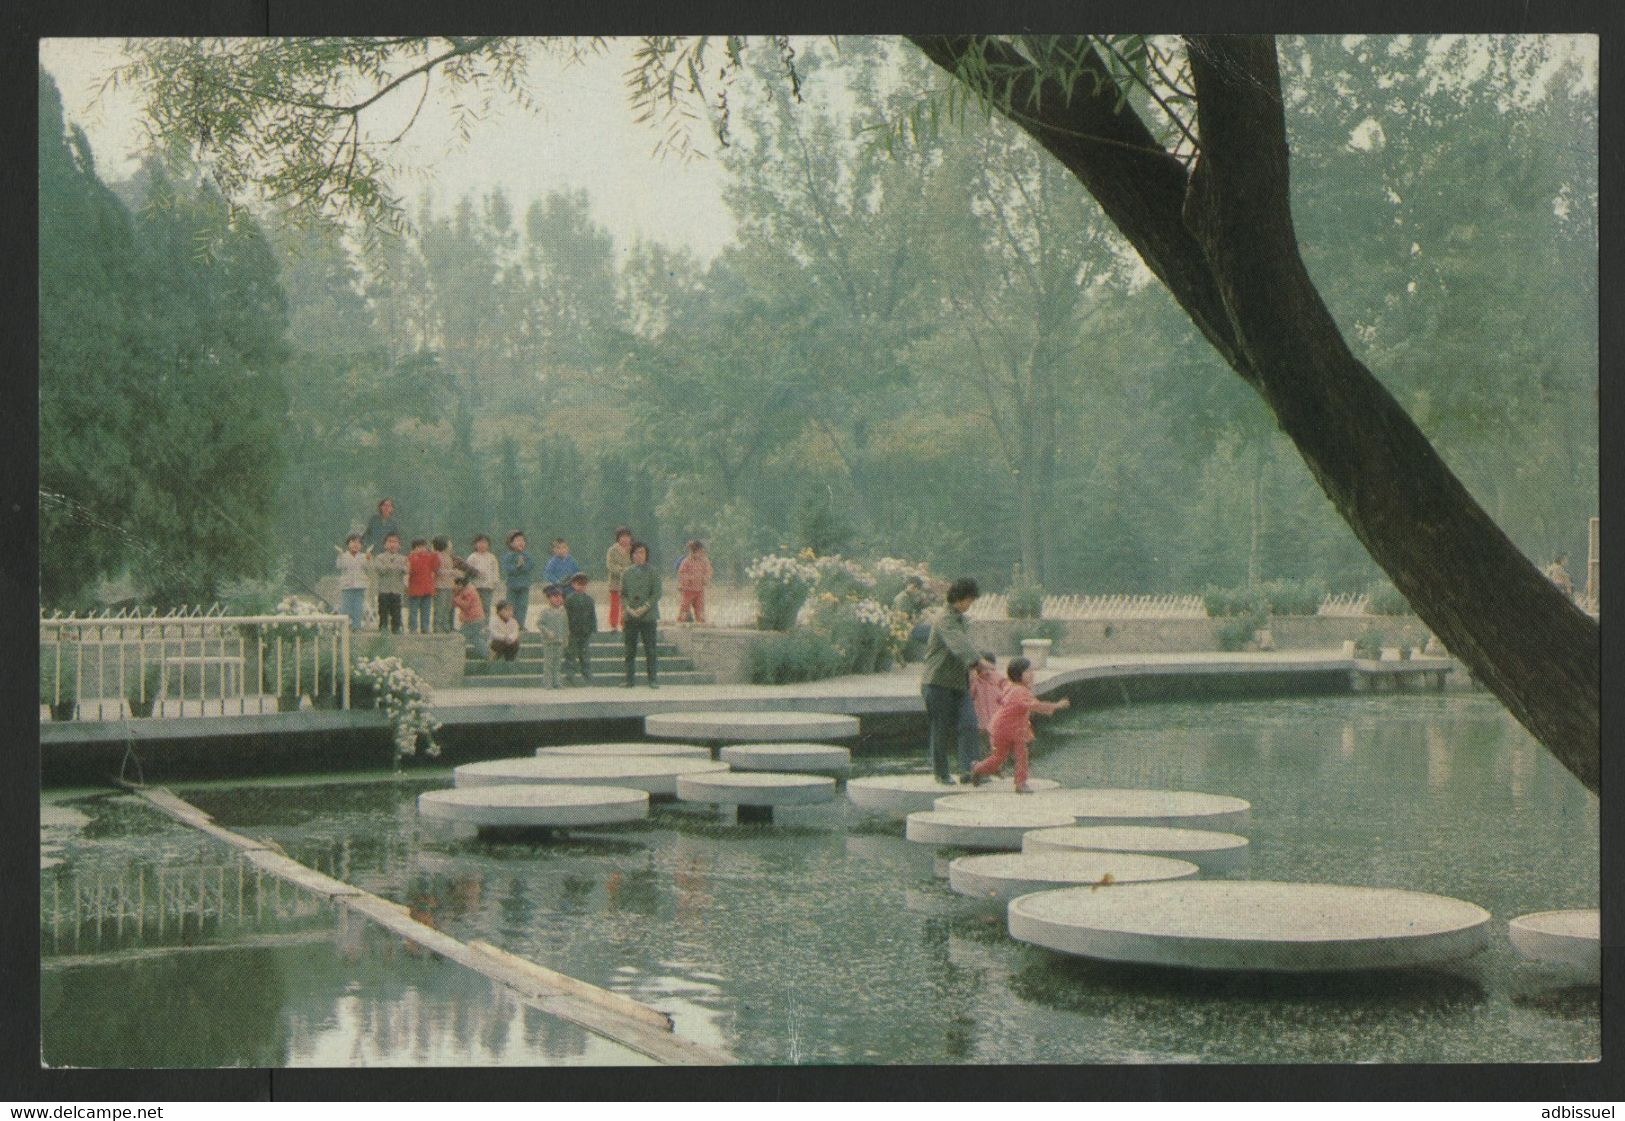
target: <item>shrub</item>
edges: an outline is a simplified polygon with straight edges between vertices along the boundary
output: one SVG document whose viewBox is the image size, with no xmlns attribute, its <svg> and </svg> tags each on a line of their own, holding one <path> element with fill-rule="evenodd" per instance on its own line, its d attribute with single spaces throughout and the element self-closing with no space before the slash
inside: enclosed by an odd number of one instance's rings
<svg viewBox="0 0 1625 1121">
<path fill-rule="evenodd" d="M 1369 597 L 1368 612 L 1375 615 L 1394 616 L 1411 614 L 1412 610 L 1408 602 L 1391 582 L 1385 580 L 1375 582 L 1366 590 Z"/>
<path fill-rule="evenodd" d="M 1357 658 L 1368 660 L 1381 660 L 1384 637 L 1383 633 L 1375 628 L 1367 627 L 1355 638 L 1355 654 Z"/>
<path fill-rule="evenodd" d="M 1284 579 L 1264 582 L 1261 586 L 1264 602 L 1269 612 L 1278 615 L 1314 616 L 1329 592 L 1325 582 L 1318 579 Z"/>
<path fill-rule="evenodd" d="M 754 684 L 779 684 L 817 680 L 839 675 L 847 670 L 845 659 L 826 635 L 804 628 L 779 635 L 754 647 L 750 654 L 749 679 Z"/>
<path fill-rule="evenodd" d="M 160 651 L 156 657 L 149 658 L 144 667 L 139 673 L 126 675 L 126 698 L 133 717 L 149 717 L 152 713 L 162 685 L 163 677 Z"/>
<path fill-rule="evenodd" d="M 58 646 L 53 645 L 41 647 L 39 682 L 41 704 L 50 707 L 52 720 L 68 720 L 73 718 L 77 707 L 78 669 L 73 646 L 62 643 L 60 666 L 57 661 Z"/>
<path fill-rule="evenodd" d="M 872 564 L 874 583 L 870 594 L 883 605 L 893 605 L 897 597 L 904 589 L 910 576 L 918 576 L 925 588 L 929 588 L 932 578 L 925 564 L 911 562 L 901 558 L 881 557 Z M 927 599 L 929 593 L 922 593 Z"/>
<path fill-rule="evenodd" d="M 875 579 L 858 563 L 838 555 L 817 557 L 812 563 L 817 575 L 817 588 L 820 593 L 826 593 L 840 599 L 856 600 L 874 595 Z"/>
<path fill-rule="evenodd" d="M 771 554 L 756 559 L 747 569 L 747 576 L 754 581 L 759 610 L 758 627 L 767 630 L 786 631 L 794 626 L 798 614 L 820 575 L 814 567 L 798 558 Z"/>
<path fill-rule="evenodd" d="M 1042 614 L 1044 591 L 1041 585 L 1025 577 L 1021 567 L 1018 563 L 1012 570 L 1012 583 L 1006 594 L 1006 613 L 1010 619 L 1039 619 Z"/>
<path fill-rule="evenodd" d="M 426 754 L 432 757 L 440 755 L 440 748 L 433 735 L 443 725 L 434 717 L 431 706 L 431 690 L 417 673 L 403 664 L 398 657 L 383 658 L 357 658 L 352 669 L 351 680 L 361 679 L 363 689 L 376 697 L 376 705 L 386 713 L 394 732 L 394 762 L 398 766 L 402 757 L 415 754 L 420 739 L 424 741 Z"/>
<path fill-rule="evenodd" d="M 1252 616 L 1240 616 L 1231 618 L 1217 627 L 1215 636 L 1221 651 L 1238 651 L 1243 649 L 1254 639 L 1257 629 Z"/>
</svg>

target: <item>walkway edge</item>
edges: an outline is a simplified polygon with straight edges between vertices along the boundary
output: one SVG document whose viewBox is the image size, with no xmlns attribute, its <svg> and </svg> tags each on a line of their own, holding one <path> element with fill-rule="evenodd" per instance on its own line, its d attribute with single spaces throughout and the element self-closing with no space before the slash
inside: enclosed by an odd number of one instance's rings
<svg viewBox="0 0 1625 1121">
<path fill-rule="evenodd" d="M 661 1063 L 676 1065 L 731 1065 L 737 1061 L 731 1054 L 676 1036 L 669 1016 L 630 998 L 550 970 L 485 942 L 466 943 L 415 919 L 404 906 L 313 870 L 275 850 L 274 843 L 247 837 L 216 825 L 211 816 L 163 788 L 124 786 L 157 810 L 235 848 L 254 865 L 301 888 L 322 895 L 421 946 L 505 986 L 518 1000 Z"/>
</svg>

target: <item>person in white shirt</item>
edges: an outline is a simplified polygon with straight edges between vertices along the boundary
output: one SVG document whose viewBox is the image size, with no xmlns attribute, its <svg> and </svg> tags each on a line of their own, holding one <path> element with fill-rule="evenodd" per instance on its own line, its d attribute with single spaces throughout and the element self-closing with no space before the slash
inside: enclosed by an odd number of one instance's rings
<svg viewBox="0 0 1625 1121">
<path fill-rule="evenodd" d="M 499 559 L 490 550 L 490 537 L 480 533 L 472 540 L 472 552 L 464 559 L 472 574 L 470 583 L 479 596 L 484 613 L 489 618 L 492 614 L 492 603 L 495 589 L 499 581 L 500 566 Z"/>
<path fill-rule="evenodd" d="M 501 659 L 511 662 L 517 660 L 520 644 L 520 627 L 512 605 L 505 600 L 497 603 L 495 616 L 491 619 L 489 629 L 489 660 L 494 661 Z"/>
</svg>

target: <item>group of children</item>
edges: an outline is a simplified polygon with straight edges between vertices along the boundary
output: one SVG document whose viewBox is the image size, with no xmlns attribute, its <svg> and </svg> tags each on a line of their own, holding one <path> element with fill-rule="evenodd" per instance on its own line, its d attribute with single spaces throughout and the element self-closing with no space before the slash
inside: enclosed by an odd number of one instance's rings
<svg viewBox="0 0 1625 1121">
<path fill-rule="evenodd" d="M 492 552 L 489 535 L 476 535 L 467 556 L 453 554 L 448 537 L 414 538 L 409 552 L 401 552 L 401 536 L 393 518 L 393 503 L 385 498 L 364 534 L 351 534 L 337 556 L 342 607 L 356 629 L 362 626 L 368 582 L 376 582 L 379 631 L 429 633 L 462 632 L 472 650 L 493 660 L 517 660 L 522 630 L 531 622 L 542 646 L 544 684 L 559 688 L 561 667 L 568 684 L 592 681 L 587 645 L 597 630 L 597 606 L 587 589 L 590 581 L 572 555 L 565 538 L 555 538 L 539 575 L 546 604 L 531 618 L 529 598 L 539 576 L 524 531 L 514 530 L 506 539 L 508 550 L 500 559 Z M 633 583 L 646 584 L 647 548 L 634 541 L 629 527 L 618 527 L 607 555 L 610 630 L 627 625 L 629 682 L 633 639 L 643 636 L 651 684 L 655 682 L 654 647 L 652 603 L 623 608 L 623 583 L 634 570 Z M 705 622 L 705 591 L 714 573 L 702 542 L 691 540 L 677 569 L 680 598 L 678 621 Z M 506 599 L 492 603 L 499 584 L 505 588 Z M 659 581 L 653 579 L 653 596 L 658 599 Z"/>
</svg>

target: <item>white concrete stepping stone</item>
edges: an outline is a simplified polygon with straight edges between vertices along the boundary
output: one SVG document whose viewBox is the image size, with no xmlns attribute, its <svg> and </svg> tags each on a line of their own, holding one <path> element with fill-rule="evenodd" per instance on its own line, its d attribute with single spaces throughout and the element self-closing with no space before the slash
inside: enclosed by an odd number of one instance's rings
<svg viewBox="0 0 1625 1121">
<path fill-rule="evenodd" d="M 648 814 L 649 796 L 646 792 L 617 786 L 551 785 L 522 784 L 518 785 L 482 785 L 426 792 L 418 797 L 418 811 L 425 818 L 476 825 L 483 830 L 546 829 L 600 825 L 643 819 Z"/>
<path fill-rule="evenodd" d="M 1515 950 L 1525 959 L 1573 967 L 1590 979 L 1600 981 L 1600 915 L 1598 909 L 1573 909 L 1541 912 L 1519 916 L 1509 922 L 1509 937 Z"/>
<path fill-rule="evenodd" d="M 915 812 L 932 810 L 937 799 L 949 793 L 966 788 L 938 783 L 932 773 L 873 776 L 850 780 L 846 787 L 847 798 L 861 809 L 902 816 Z M 1013 779 L 996 779 L 976 788 L 978 792 L 1013 792 Z M 1030 779 L 1028 784 L 1036 791 L 1057 790 L 1060 784 L 1054 780 Z"/>
<path fill-rule="evenodd" d="M 645 734 L 655 737 L 724 742 L 795 741 L 855 738 L 859 733 L 859 718 L 846 715 L 804 712 L 743 712 L 712 711 L 652 714 L 645 718 Z"/>
<path fill-rule="evenodd" d="M 1190 861 L 1128 853 L 1065 851 L 1035 852 L 1022 851 L 958 857 L 950 863 L 948 871 L 950 886 L 960 894 L 1006 902 L 1019 896 L 1048 889 L 1076 886 L 1104 887 L 1129 883 L 1191 878 L 1199 873 L 1198 866 Z"/>
<path fill-rule="evenodd" d="M 804 772 L 845 775 L 850 769 L 850 752 L 847 748 L 827 744 L 791 742 L 787 743 L 765 743 L 725 746 L 720 749 L 719 758 L 737 771 L 786 772 Z"/>
<path fill-rule="evenodd" d="M 454 782 L 457 787 L 521 784 L 563 784 L 631 787 L 655 795 L 675 795 L 677 776 L 728 771 L 727 764 L 706 759 L 664 756 L 643 758 L 629 757 L 534 756 L 466 764 L 453 769 Z"/>
<path fill-rule="evenodd" d="M 712 754 L 707 747 L 692 744 L 668 743 L 625 742 L 561 745 L 538 748 L 535 753 L 538 757 L 558 756 L 611 757 L 689 757 L 709 760 Z"/>
<path fill-rule="evenodd" d="M 680 800 L 736 806 L 738 821 L 772 821 L 772 809 L 777 806 L 814 804 L 833 800 L 836 780 L 825 776 L 764 772 L 726 772 L 711 774 L 685 775 L 677 779 L 677 795 Z"/>
<path fill-rule="evenodd" d="M 1240 798 L 1195 792 L 1140 789 L 1078 788 L 1037 792 L 1029 795 L 971 792 L 941 796 L 934 802 L 934 808 L 947 810 L 996 809 L 1028 802 L 1071 815 L 1078 826 L 1134 825 L 1232 830 L 1247 826 L 1251 804 Z"/>
<path fill-rule="evenodd" d="M 1174 882 L 1134 884 L 1106 891 L 1072 888 L 1033 893 L 1013 900 L 1007 910 L 1011 937 L 1062 952 L 1106 960 L 1211 969 L 1308 972 L 1391 968 L 1452 960 L 1473 954 L 1486 946 L 1489 912 L 1467 901 L 1406 890 L 1342 885 L 1256 881 L 1183 880 Z"/>
<path fill-rule="evenodd" d="M 1022 850 L 1027 853 L 1080 851 L 1117 852 L 1169 857 L 1194 862 L 1204 874 L 1220 874 L 1245 869 L 1249 859 L 1248 838 L 1233 833 L 1151 826 L 1073 826 L 1050 830 L 1041 830 L 1026 834 Z"/>
<path fill-rule="evenodd" d="M 910 813 L 906 818 L 905 836 L 908 840 L 926 844 L 947 845 L 976 849 L 1020 850 L 1023 833 L 1036 829 L 1053 828 L 1071 824 L 1070 815 L 1034 807 L 1030 809 L 1012 809 L 965 811 L 925 811 Z"/>
</svg>

